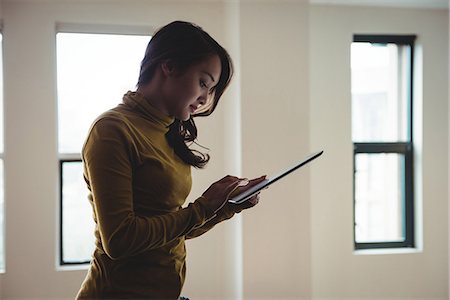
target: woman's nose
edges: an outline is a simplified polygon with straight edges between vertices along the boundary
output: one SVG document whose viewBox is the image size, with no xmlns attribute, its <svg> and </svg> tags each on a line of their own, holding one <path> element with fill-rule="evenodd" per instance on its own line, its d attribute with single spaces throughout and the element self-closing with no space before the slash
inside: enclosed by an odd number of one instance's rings
<svg viewBox="0 0 450 300">
<path fill-rule="evenodd" d="M 198 101 L 200 105 L 204 105 L 207 101 L 208 94 L 209 93 L 205 92 L 198 98 Z"/>
</svg>

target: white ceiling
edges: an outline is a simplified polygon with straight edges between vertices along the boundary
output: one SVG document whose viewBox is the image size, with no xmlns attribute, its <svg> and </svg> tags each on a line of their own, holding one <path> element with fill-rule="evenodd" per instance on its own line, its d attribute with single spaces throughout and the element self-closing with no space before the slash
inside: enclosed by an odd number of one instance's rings
<svg viewBox="0 0 450 300">
<path fill-rule="evenodd" d="M 345 5 L 349 5 L 372 6 L 378 6 L 401 7 L 408 7 L 431 8 L 449 8 L 449 0 L 310 0 L 310 3 L 315 4 L 322 4 Z"/>
</svg>

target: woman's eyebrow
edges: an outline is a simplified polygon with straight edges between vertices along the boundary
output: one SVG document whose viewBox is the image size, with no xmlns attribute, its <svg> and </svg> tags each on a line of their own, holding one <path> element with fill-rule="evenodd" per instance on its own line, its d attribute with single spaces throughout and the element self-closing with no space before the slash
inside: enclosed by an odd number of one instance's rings
<svg viewBox="0 0 450 300">
<path fill-rule="evenodd" d="M 209 75 L 209 76 L 214 83 L 215 81 L 213 77 L 209 72 L 205 71 L 202 72 L 206 74 L 208 75 Z"/>
</svg>

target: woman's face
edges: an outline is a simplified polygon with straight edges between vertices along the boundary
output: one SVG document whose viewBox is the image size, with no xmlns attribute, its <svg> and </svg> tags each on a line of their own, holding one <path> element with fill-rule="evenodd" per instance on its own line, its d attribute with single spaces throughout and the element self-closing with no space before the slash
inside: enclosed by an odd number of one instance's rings
<svg viewBox="0 0 450 300">
<path fill-rule="evenodd" d="M 213 55 L 198 63 L 192 65 L 182 72 L 167 72 L 166 82 L 164 86 L 165 102 L 166 108 L 170 115 L 177 119 L 185 121 L 189 119 L 192 113 L 207 103 L 208 97 L 211 90 L 218 82 L 221 72 L 221 62 L 218 55 Z"/>
</svg>

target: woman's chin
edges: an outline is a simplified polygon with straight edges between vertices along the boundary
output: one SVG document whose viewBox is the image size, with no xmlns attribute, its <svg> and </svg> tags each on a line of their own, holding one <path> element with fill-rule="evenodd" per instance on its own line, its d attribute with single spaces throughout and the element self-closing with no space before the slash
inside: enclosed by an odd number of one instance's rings
<svg viewBox="0 0 450 300">
<path fill-rule="evenodd" d="M 187 114 L 180 116 L 180 117 L 179 119 L 183 121 L 187 121 L 191 118 L 191 114 L 189 114 L 191 113 Z"/>
</svg>

